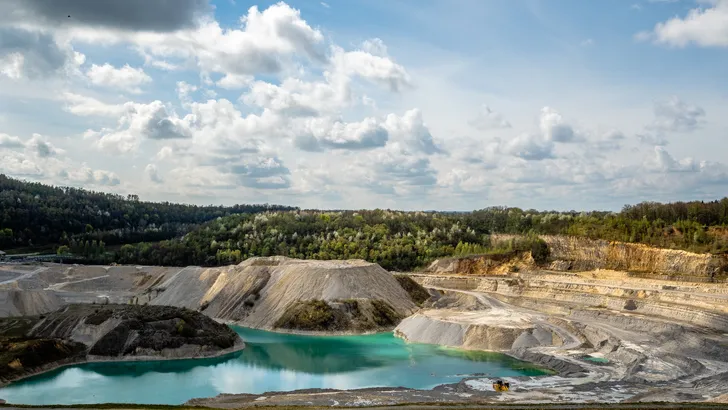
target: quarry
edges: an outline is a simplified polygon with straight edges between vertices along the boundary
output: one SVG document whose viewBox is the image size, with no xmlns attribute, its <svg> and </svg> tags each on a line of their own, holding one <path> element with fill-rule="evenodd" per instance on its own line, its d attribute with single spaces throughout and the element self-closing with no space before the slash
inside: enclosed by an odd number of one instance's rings
<svg viewBox="0 0 728 410">
<path fill-rule="evenodd" d="M 280 257 L 250 258 L 237 265 L 218 267 L 85 266 L 41 263 L 0 265 L 0 315 L 5 336 L 24 337 L 23 344 L 53 340 L 65 342 L 65 357 L 99 358 L 97 353 L 132 361 L 134 356 L 203 357 L 244 349 L 244 342 L 215 327 L 213 321 L 255 329 L 309 335 L 354 335 L 393 331 L 395 336 L 411 343 L 423 343 L 464 350 L 499 352 L 548 370 L 546 375 L 499 377 L 512 385 L 508 392 L 493 392 L 491 375 L 468 375 L 429 390 L 387 387 L 360 389 L 314 389 L 245 394 L 226 394 L 192 399 L 187 404 L 225 408 L 265 405 L 391 405 L 407 403 L 579 403 L 728 402 L 728 263 L 724 257 L 624 243 L 545 235 L 550 252 L 549 260 L 538 265 L 527 251 L 503 255 L 477 255 L 436 260 L 421 271 L 394 274 L 364 260 L 308 261 Z M 182 315 L 186 322 L 204 323 L 192 344 L 173 331 Z M 157 334 L 150 328 L 167 333 L 156 346 L 139 338 Z M 148 319 L 139 321 L 129 309 L 149 310 Z M 5 383 L 26 375 L 15 366 L 15 374 L 2 378 Z M 53 366 L 52 361 L 27 372 L 36 373 Z"/>
</svg>

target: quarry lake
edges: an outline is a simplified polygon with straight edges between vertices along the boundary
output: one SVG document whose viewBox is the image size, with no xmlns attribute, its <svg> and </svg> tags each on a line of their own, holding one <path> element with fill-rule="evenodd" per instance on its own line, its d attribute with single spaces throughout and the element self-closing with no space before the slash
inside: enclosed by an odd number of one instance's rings
<svg viewBox="0 0 728 410">
<path fill-rule="evenodd" d="M 432 345 L 407 343 L 389 333 L 359 336 L 304 336 L 274 333 L 237 327 L 233 327 L 247 343 L 243 351 L 215 359 L 181 360 L 146 362 L 90 363 L 60 369 L 14 383 L 0 390 L 0 398 L 16 404 L 136 403 L 153 404 L 181 404 L 192 398 L 214 396 L 221 393 L 258 393 L 309 388 L 328 388 L 347 389 L 379 386 L 384 387 L 397 386 L 428 389 L 440 384 L 457 382 L 464 377 L 475 374 L 494 376 L 540 375 L 544 372 L 528 364 L 501 354 L 450 349 Z"/>
</svg>

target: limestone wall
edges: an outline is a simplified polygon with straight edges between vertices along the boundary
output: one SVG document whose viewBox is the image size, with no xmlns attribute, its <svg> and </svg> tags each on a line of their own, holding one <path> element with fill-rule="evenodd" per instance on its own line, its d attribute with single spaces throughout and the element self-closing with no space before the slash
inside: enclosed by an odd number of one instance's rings
<svg viewBox="0 0 728 410">
<path fill-rule="evenodd" d="M 597 269 L 609 269 L 631 272 L 661 279 L 668 279 L 701 281 L 724 280 L 728 273 L 728 261 L 723 257 L 707 254 L 700 254 L 677 250 L 658 248 L 641 244 L 593 240 L 577 237 L 544 235 L 540 237 L 548 244 L 553 262 L 550 267 L 554 270 L 564 270 L 581 271 Z M 515 237 L 515 235 L 492 235 L 493 241 L 504 241 Z"/>
</svg>

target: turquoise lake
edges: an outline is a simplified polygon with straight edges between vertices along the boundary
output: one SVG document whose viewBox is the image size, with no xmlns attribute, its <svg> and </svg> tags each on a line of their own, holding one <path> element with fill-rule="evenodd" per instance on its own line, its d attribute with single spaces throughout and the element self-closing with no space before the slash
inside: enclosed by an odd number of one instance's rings
<svg viewBox="0 0 728 410">
<path fill-rule="evenodd" d="M 192 398 L 214 396 L 221 393 L 259 393 L 310 388 L 328 388 L 347 389 L 369 387 L 404 387 L 428 389 L 441 384 L 458 382 L 461 378 L 476 374 L 494 376 L 541 375 L 543 371 L 502 354 L 456 350 L 433 345 L 407 343 L 389 333 L 359 336 L 304 336 L 274 333 L 237 327 L 233 327 L 247 343 L 244 350 L 221 358 L 146 362 L 90 363 L 68 367 L 23 380 L 0 389 L 0 398 L 16 404 L 138 403 L 147 404 L 181 404 Z"/>
</svg>

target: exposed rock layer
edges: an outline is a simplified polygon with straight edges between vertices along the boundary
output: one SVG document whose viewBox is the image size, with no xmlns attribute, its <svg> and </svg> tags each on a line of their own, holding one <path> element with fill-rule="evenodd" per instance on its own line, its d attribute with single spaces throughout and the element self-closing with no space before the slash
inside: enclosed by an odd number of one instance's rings
<svg viewBox="0 0 728 410">
<path fill-rule="evenodd" d="M 540 237 L 548 244 L 552 259 L 556 261 L 550 268 L 557 270 L 569 270 L 580 271 L 598 269 L 608 269 L 631 272 L 655 279 L 701 281 L 725 280 L 728 275 L 728 261 L 726 257 L 707 254 L 699 254 L 678 250 L 657 248 L 641 244 L 593 240 L 577 237 L 544 235 Z M 492 240 L 503 241 L 511 239 L 514 235 L 493 235 Z"/>
</svg>

